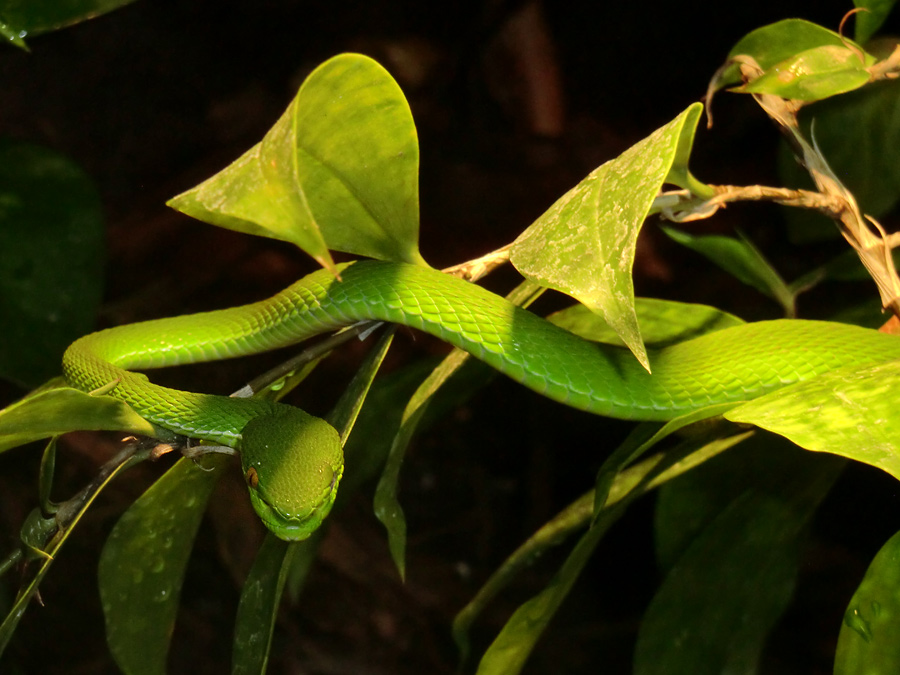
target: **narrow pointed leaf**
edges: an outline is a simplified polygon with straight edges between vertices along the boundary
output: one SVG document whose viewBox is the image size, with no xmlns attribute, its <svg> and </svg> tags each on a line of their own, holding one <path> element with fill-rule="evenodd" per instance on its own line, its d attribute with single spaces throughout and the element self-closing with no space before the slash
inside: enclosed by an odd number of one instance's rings
<svg viewBox="0 0 900 675">
<path fill-rule="evenodd" d="M 110 650 L 116 662 L 125 675 L 164 675 L 170 639 L 173 631 L 186 566 L 201 519 L 226 457 L 220 455 L 208 455 L 200 460 L 210 471 L 204 470 L 187 459 L 181 459 L 125 512 L 113 529 L 104 547 L 99 564 L 100 590 Z"/>
<path fill-rule="evenodd" d="M 572 588 L 593 552 L 611 525 L 615 523 L 632 501 L 649 490 L 668 481 L 743 439 L 745 435 L 704 444 L 701 439 L 687 440 L 670 453 L 662 453 L 620 473 L 610 486 L 603 510 L 594 520 L 592 526 L 579 540 L 560 569 L 545 589 L 518 608 L 484 655 L 477 670 L 477 675 L 514 675 L 521 671 L 541 635 Z"/>
<path fill-rule="evenodd" d="M 266 536 L 243 587 L 238 609 L 233 647 L 233 675 L 261 675 L 266 672 L 270 645 L 283 589 L 296 547 L 277 538 L 270 532 Z"/>
<path fill-rule="evenodd" d="M 155 436 L 156 430 L 153 425 L 142 418 L 127 404 L 108 396 L 94 396 L 66 386 L 58 380 L 56 385 L 36 392 L 0 411 L 0 452 L 34 441 L 78 430 L 104 430 L 119 431 L 138 435 Z"/>
<path fill-rule="evenodd" d="M 655 197 L 668 178 L 677 158 L 682 162 L 702 110 L 701 104 L 694 104 L 669 123 L 635 145 L 618 157 L 602 165 L 561 198 L 516 240 L 511 251 L 511 260 L 520 273 L 535 282 L 570 295 L 600 315 L 612 327 L 645 367 L 650 368 L 634 309 L 634 292 L 631 274 L 637 237 Z M 679 176 L 684 177 L 687 171 L 679 164 Z"/>
<path fill-rule="evenodd" d="M 697 236 L 671 228 L 663 227 L 663 231 L 675 241 L 697 252 L 745 284 L 776 300 L 784 309 L 786 316 L 794 316 L 794 294 L 778 273 L 753 244 L 746 237 L 736 238 L 718 235 Z"/>
</svg>

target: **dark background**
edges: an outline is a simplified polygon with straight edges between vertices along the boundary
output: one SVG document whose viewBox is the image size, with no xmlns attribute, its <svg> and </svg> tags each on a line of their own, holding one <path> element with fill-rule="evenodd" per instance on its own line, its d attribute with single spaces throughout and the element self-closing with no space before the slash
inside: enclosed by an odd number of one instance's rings
<svg viewBox="0 0 900 675">
<path fill-rule="evenodd" d="M 520 2 L 331 2 L 142 0 L 103 17 L 30 41 L 30 55 L 6 46 L 0 53 L 0 135 L 47 146 L 72 158 L 96 181 L 108 220 L 107 292 L 98 326 L 233 305 L 274 293 L 313 267 L 291 247 L 217 230 L 167 209 L 163 202 L 219 170 L 262 137 L 288 104 L 305 75 L 321 61 L 343 51 L 360 51 L 378 59 L 395 75 L 410 100 L 421 142 L 422 253 L 434 267 L 457 263 L 507 243 L 586 173 L 664 124 L 705 94 L 706 83 L 734 43 L 750 29 L 798 15 L 835 29 L 849 3 L 832 1 L 629 3 L 544 3 L 543 14 L 515 23 Z M 281 612 L 270 673 L 452 673 L 457 663 L 448 624 L 491 571 L 532 531 L 591 485 L 598 464 L 628 429 L 548 403 L 506 381 L 498 381 L 415 443 L 404 469 L 401 495 L 410 524 L 408 582 L 401 585 L 389 559 L 382 529 L 371 514 L 369 489 L 336 518 L 299 604 Z M 871 468 L 851 467 L 821 512 L 813 564 L 806 565 L 796 605 L 780 627 L 765 673 L 828 673 L 843 608 L 874 550 L 897 529 L 896 519 L 870 516 L 896 511 L 894 482 Z M 538 647 L 528 669 L 535 673 L 628 672 L 635 630 L 657 581 L 651 550 L 650 500 L 645 500 L 615 529 Z M 158 466 L 139 469 L 106 494 L 72 538 L 43 588 L 44 607 L 31 607 L 4 659 L 3 673 L 114 673 L 105 645 L 95 578 L 99 545 L 118 513 L 163 469 Z M 260 534 L 237 481 L 222 491 L 192 563 L 171 655 L 171 673 L 227 673 L 233 618 L 240 586 Z M 751 320 L 778 316 L 778 308 L 647 227 L 635 264 L 637 293 L 714 304 Z M 699 131 L 692 168 L 702 181 L 775 184 L 776 133 L 748 98 L 722 94 L 716 101 L 716 127 Z M 703 229 L 743 228 L 790 280 L 810 267 L 809 251 L 791 252 L 776 210 L 734 206 Z M 35 504 L 36 449 L 5 454 L 0 465 L 0 543 L 11 548 L 23 517 Z M 78 490 L 114 448 L 116 439 L 78 433 L 61 453 L 59 496 Z M 476 645 L 483 648 L 517 604 L 541 589 L 562 557 L 551 555 L 492 606 L 476 628 Z M 171 377 L 186 388 L 227 393 L 260 370 L 264 360 L 207 367 Z M 299 402 L 323 413 L 351 375 L 359 354 L 349 353 L 316 381 L 316 396 Z M 422 354 L 440 354 L 442 345 L 404 332 L 387 367 L 394 368 Z M 829 290 L 802 300 L 801 314 L 815 317 Z M 9 386 L 0 389 L 0 405 L 22 394 Z M 494 288 L 509 289 L 513 276 L 498 275 Z"/>
</svg>

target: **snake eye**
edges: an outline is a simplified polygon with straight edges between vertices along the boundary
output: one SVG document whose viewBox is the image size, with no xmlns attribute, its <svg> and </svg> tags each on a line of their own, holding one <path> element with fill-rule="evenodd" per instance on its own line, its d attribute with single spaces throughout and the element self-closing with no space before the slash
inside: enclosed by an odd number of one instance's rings
<svg viewBox="0 0 900 675">
<path fill-rule="evenodd" d="M 248 485 L 252 488 L 257 488 L 259 484 L 259 478 L 257 470 L 253 467 L 249 467 L 245 474 L 245 479 Z"/>
</svg>

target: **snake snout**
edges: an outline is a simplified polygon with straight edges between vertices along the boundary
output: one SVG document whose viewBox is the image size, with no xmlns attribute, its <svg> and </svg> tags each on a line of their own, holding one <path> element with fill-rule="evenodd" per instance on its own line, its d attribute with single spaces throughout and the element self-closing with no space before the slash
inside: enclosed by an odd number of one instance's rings
<svg viewBox="0 0 900 675">
<path fill-rule="evenodd" d="M 343 455 L 339 435 L 327 422 L 293 407 L 281 406 L 277 414 L 258 417 L 248 423 L 242 432 L 241 451 L 245 474 L 253 506 L 267 527 L 283 540 L 304 540 L 318 528 L 333 506 L 343 469 Z"/>
</svg>

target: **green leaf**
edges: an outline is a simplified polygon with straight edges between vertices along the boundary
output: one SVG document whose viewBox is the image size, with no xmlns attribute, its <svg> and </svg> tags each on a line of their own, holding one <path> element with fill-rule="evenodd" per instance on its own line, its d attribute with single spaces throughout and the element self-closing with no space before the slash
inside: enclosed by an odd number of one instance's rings
<svg viewBox="0 0 900 675">
<path fill-rule="evenodd" d="M 387 530 L 391 555 L 401 577 L 405 577 L 406 520 L 397 495 L 399 475 L 406 450 L 413 436 L 425 419 L 428 411 L 434 401 L 441 400 L 440 394 L 449 380 L 461 371 L 470 360 L 470 354 L 455 348 L 429 374 L 420 384 L 405 407 L 375 492 L 374 503 L 375 515 Z M 525 307 L 541 294 L 542 290 L 526 280 L 507 295 L 507 299 L 514 304 Z M 462 389 L 472 391 L 466 386 L 483 381 L 476 377 L 467 379 Z M 445 403 L 448 397 L 442 397 Z"/>
<path fill-rule="evenodd" d="M 618 474 L 610 486 L 603 510 L 594 520 L 594 524 L 580 539 L 560 569 L 545 589 L 518 608 L 484 655 L 477 671 L 478 675 L 513 675 L 520 672 L 539 638 L 567 596 L 602 537 L 624 512 L 628 505 L 639 496 L 730 447 L 748 435 L 744 434 L 704 444 L 702 438 L 686 440 L 670 452 L 662 453 Z M 621 448 L 614 453 L 622 459 L 631 453 Z M 458 641 L 465 636 L 458 631 L 465 628 L 465 624 L 457 626 L 456 636 Z M 595 494 L 595 502 L 600 501 Z"/>
<path fill-rule="evenodd" d="M 648 346 L 660 347 L 688 340 L 701 335 L 744 323 L 741 319 L 726 312 L 704 305 L 648 298 L 635 298 L 635 308 L 643 339 Z M 547 320 L 585 339 L 610 344 L 623 345 L 622 341 L 606 322 L 583 305 L 577 304 L 547 316 Z"/>
<path fill-rule="evenodd" d="M 887 541 L 873 559 L 862 581 L 849 603 L 839 635 L 834 666 L 834 675 L 893 675 L 900 671 L 900 531 Z"/>
<path fill-rule="evenodd" d="M 269 531 L 266 536 L 243 587 L 238 609 L 233 647 L 233 675 L 265 674 L 267 666 L 270 646 L 282 592 L 296 547 L 276 537 Z"/>
<path fill-rule="evenodd" d="M 855 38 L 857 42 L 862 44 L 868 41 L 879 29 L 893 8 L 896 0 L 854 0 L 855 7 L 867 10 L 855 13 Z"/>
<path fill-rule="evenodd" d="M 94 17 L 106 13 L 129 3 L 134 0 L 67 0 L 63 3 L 58 0 L 0 0 L 0 19 L 14 31 L 20 40 L 31 34 L 37 34 L 59 29 Z"/>
<path fill-rule="evenodd" d="M 799 561 L 799 551 L 808 522 L 845 464 L 835 458 L 812 457 L 771 436 L 758 437 L 754 443 L 723 455 L 666 486 L 667 501 L 661 498 L 660 509 L 670 506 L 669 518 L 657 518 L 660 528 L 683 528 L 686 509 L 671 510 L 673 498 L 696 512 L 696 501 L 705 491 L 712 494 L 711 509 L 699 513 L 707 521 L 692 537 L 671 569 L 643 617 L 635 652 L 634 675 L 747 673 L 756 673 L 766 637 L 791 599 Z"/>
<path fill-rule="evenodd" d="M 861 369 L 857 366 L 841 368 L 812 379 L 789 386 L 743 404 L 724 414 L 725 418 L 737 423 L 752 424 L 786 437 L 807 450 L 828 452 L 873 465 L 900 479 L 900 418 L 897 414 L 896 382 L 900 374 L 900 360 Z"/>
<path fill-rule="evenodd" d="M 374 496 L 374 513 L 387 530 L 389 548 L 393 560 L 401 577 L 405 579 L 406 522 L 405 516 L 397 495 L 399 475 L 406 450 L 414 435 L 432 399 L 450 376 L 459 370 L 469 358 L 469 354 L 455 348 L 428 377 L 420 385 L 404 410 L 400 426 L 395 436 Z"/>
<path fill-rule="evenodd" d="M 11 44 L 25 51 L 30 51 L 24 39 L 27 34 L 27 31 L 0 21 L 0 40 L 6 40 Z"/>
<path fill-rule="evenodd" d="M 783 308 L 786 316 L 790 317 L 794 316 L 795 295 L 777 272 L 753 244 L 750 240 L 743 236 L 739 239 L 718 235 L 697 236 L 667 227 L 660 228 L 673 240 L 697 252 L 745 284 L 776 300 Z"/>
<path fill-rule="evenodd" d="M 100 591 L 110 650 L 120 669 L 127 675 L 163 675 L 166 671 L 166 658 L 178 608 L 184 574 L 194 539 L 207 503 L 227 457 L 220 455 L 206 455 L 199 461 L 205 469 L 184 457 L 142 495 L 123 515 L 113 529 L 104 547 L 99 564 Z"/>
<path fill-rule="evenodd" d="M 408 104 L 395 80 L 374 60 L 358 54 L 343 54 L 323 63 L 306 79 L 291 105 L 261 142 L 220 173 L 169 201 L 169 205 L 194 217 L 222 227 L 292 242 L 325 266 L 333 267 L 328 249 L 376 258 L 425 264 L 418 251 L 418 173 L 419 155 L 417 135 Z"/>
<path fill-rule="evenodd" d="M 769 68 L 760 76 L 732 91 L 744 93 L 770 94 L 784 98 L 811 102 L 831 97 L 857 89 L 869 82 L 869 74 L 866 69 L 872 60 L 865 58 L 860 50 L 843 46 L 825 45 L 794 54 L 789 58 Z"/>
<path fill-rule="evenodd" d="M 0 626 L 0 658 L 12 636 L 19 621 L 37 593 L 40 583 L 49 571 L 63 545 L 74 531 L 81 518 L 99 494 L 109 483 L 115 477 L 135 463 L 146 458 L 147 454 L 136 453 L 124 458 L 120 456 L 120 461 L 110 468 L 108 464 L 104 466 L 105 472 L 101 480 L 93 482 L 90 490 L 83 491 L 67 502 L 60 504 L 55 517 L 45 518 L 39 509 L 35 509 L 23 525 L 21 537 L 24 548 L 29 549 L 26 555 L 40 550 L 38 568 L 30 580 L 24 582 L 13 605 Z M 17 556 L 13 555 L 2 562 L 14 561 Z M 56 442 L 52 440 L 47 450 Z"/>
<path fill-rule="evenodd" d="M 101 205 L 93 184 L 83 171 L 66 158 L 41 147 L 0 140 L 0 252 L 0 344 L 0 376 L 26 387 L 33 386 L 59 373 L 61 356 L 69 343 L 92 329 L 101 297 L 103 277 L 104 231 Z"/>
<path fill-rule="evenodd" d="M 825 46 L 844 48 L 853 47 L 862 52 L 862 48 L 835 32 L 808 21 L 800 19 L 787 19 L 757 29 L 744 36 L 729 52 L 727 61 L 739 56 L 750 56 L 765 71 L 803 52 Z M 726 68 L 716 82 L 716 89 L 741 81 L 738 65 L 732 64 Z M 866 54 L 866 65 L 871 65 L 875 58 Z"/>
<path fill-rule="evenodd" d="M 511 250 L 511 261 L 520 273 L 539 284 L 567 293 L 598 314 L 611 326 L 647 369 L 649 364 L 640 333 L 634 306 L 634 294 L 631 274 L 637 237 L 650 208 L 662 185 L 669 179 L 677 160 L 683 162 L 703 107 L 695 103 L 669 123 L 635 145 L 618 157 L 602 165 L 562 197 L 515 241 Z M 686 178 L 686 170 L 679 164 L 676 179 Z"/>
<path fill-rule="evenodd" d="M 66 386 L 60 377 L 41 389 L 0 411 L 0 452 L 34 441 L 78 430 L 103 430 L 120 431 L 136 435 L 155 436 L 158 430 L 140 416 L 127 404 L 108 396 L 94 396 Z"/>
</svg>

